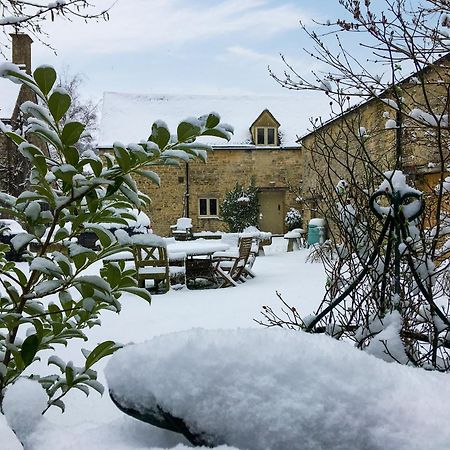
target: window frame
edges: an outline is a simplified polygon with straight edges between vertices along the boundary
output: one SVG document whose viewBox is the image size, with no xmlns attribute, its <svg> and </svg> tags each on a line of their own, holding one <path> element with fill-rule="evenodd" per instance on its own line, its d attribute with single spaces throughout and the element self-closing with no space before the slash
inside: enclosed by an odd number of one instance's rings
<svg viewBox="0 0 450 450">
<path fill-rule="evenodd" d="M 255 129 L 255 144 L 258 146 L 278 146 L 278 136 L 277 134 L 278 128 L 273 126 L 256 126 Z M 274 136 L 274 143 L 270 144 L 268 143 L 269 141 L 268 137 L 269 133 L 269 129 L 273 130 Z M 263 130 L 264 136 L 264 143 L 260 143 L 258 142 L 258 138 L 259 130 Z"/>
<path fill-rule="evenodd" d="M 201 218 L 218 218 L 219 216 L 219 202 L 218 197 L 210 196 L 202 196 L 198 198 L 198 217 Z M 201 214 L 201 209 L 200 204 L 202 200 L 206 200 L 206 214 Z M 211 200 L 215 201 L 216 203 L 216 214 L 211 214 Z"/>
</svg>

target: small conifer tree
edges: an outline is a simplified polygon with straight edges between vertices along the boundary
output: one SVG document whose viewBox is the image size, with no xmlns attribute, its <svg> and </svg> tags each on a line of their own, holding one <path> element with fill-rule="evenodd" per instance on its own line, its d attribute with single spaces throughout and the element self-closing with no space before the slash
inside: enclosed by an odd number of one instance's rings
<svg viewBox="0 0 450 450">
<path fill-rule="evenodd" d="M 234 189 L 226 194 L 225 198 L 220 208 L 221 216 L 228 226 L 230 232 L 241 232 L 246 228 L 250 226 L 257 226 L 260 212 L 260 207 L 257 194 L 257 190 L 252 179 L 252 181 L 247 188 L 237 183 Z"/>
</svg>

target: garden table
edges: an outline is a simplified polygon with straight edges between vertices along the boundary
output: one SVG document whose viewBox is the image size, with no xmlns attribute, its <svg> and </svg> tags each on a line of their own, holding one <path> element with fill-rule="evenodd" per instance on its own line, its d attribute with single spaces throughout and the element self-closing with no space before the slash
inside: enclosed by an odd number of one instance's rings
<svg viewBox="0 0 450 450">
<path fill-rule="evenodd" d="M 167 249 L 169 261 L 179 260 L 181 255 L 185 255 L 186 283 L 195 282 L 196 278 L 200 278 L 208 280 L 215 284 L 216 281 L 212 261 L 212 256 L 215 252 L 228 250 L 231 246 L 227 243 L 201 239 L 190 241 L 180 241 L 172 242 L 167 244 Z"/>
</svg>

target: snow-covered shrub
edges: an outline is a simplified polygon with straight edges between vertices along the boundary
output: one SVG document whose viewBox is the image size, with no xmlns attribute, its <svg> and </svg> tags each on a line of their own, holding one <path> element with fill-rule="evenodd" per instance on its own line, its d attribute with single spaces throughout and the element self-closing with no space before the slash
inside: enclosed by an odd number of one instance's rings
<svg viewBox="0 0 450 450">
<path fill-rule="evenodd" d="M 71 104 L 71 98 L 61 87 L 55 87 L 56 71 L 50 66 L 39 66 L 31 76 L 9 63 L 0 64 L 0 76 L 25 85 L 36 93 L 38 103 L 26 102 L 20 107 L 27 118 L 26 135 L 22 135 L 0 122 L 0 130 L 16 144 L 18 151 L 28 159 L 32 167 L 28 189 L 16 197 L 0 193 L 1 211 L 15 218 L 25 229 L 10 240 L 15 251 L 26 249 L 31 241 L 38 249 L 36 253 L 24 252 L 25 263 L 17 264 L 6 259 L 5 254 L 11 246 L 0 243 L 0 399 L 11 384 L 26 371 L 31 374 L 33 362 L 43 357 L 42 350 L 53 350 L 73 339 L 88 340 L 83 330 L 100 324 L 100 312 L 107 310 L 119 313 L 121 294 L 125 292 L 139 296 L 150 303 L 150 293 L 137 287 L 135 271 L 116 263 L 107 264 L 99 274 L 86 273 L 86 269 L 119 251 L 130 250 L 135 241 L 152 243 L 153 234 L 130 236 L 120 229 L 113 233 L 103 225 L 107 222 L 127 227 L 131 209 L 143 209 L 149 199 L 139 192 L 132 175 L 137 174 L 159 184 L 159 177 L 152 169 L 156 163 L 169 165 L 194 157 L 205 159 L 207 146 L 195 142 L 196 136 L 209 135 L 230 139 L 231 127 L 220 124 L 220 118 L 214 113 L 179 123 L 175 137 L 171 135 L 165 123 L 158 121 L 152 125 L 150 136 L 138 144 L 114 144 L 112 154 L 106 153 L 103 158 L 88 150 L 80 154 L 76 146 L 85 128 L 84 124 L 74 121 L 62 124 L 61 120 Z M 48 358 L 49 376 L 31 376 L 39 381 L 48 394 L 48 406 L 55 405 L 64 409 L 63 397 L 74 387 L 88 394 L 91 388 L 103 392 L 93 367 L 100 359 L 114 352 L 120 346 L 112 341 L 104 341 L 91 350 L 83 350 L 85 360 L 81 368 L 65 362 L 54 353 Z M 100 243 L 100 250 L 85 248 L 73 239 L 83 232 L 95 232 Z"/>
<path fill-rule="evenodd" d="M 289 232 L 290 231 L 296 228 L 301 228 L 302 224 L 302 217 L 299 211 L 295 208 L 290 208 L 286 214 L 285 219 L 285 223 L 288 228 Z"/>
<path fill-rule="evenodd" d="M 226 194 L 224 200 L 220 206 L 220 213 L 222 218 L 227 224 L 230 232 L 241 232 L 246 228 L 250 226 L 257 226 L 259 217 L 260 209 L 257 193 L 257 189 L 252 181 L 248 187 L 246 188 L 237 183 L 234 189 Z"/>
</svg>

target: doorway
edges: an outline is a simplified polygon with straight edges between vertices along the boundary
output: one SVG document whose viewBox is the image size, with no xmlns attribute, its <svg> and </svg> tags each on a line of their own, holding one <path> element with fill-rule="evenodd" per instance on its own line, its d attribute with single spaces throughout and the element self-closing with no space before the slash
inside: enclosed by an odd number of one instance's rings
<svg viewBox="0 0 450 450">
<path fill-rule="evenodd" d="M 285 191 L 275 190 L 264 190 L 259 192 L 258 196 L 260 204 L 260 213 L 259 226 L 261 231 L 267 231 L 273 234 L 283 234 L 284 232 L 285 197 Z"/>
</svg>

